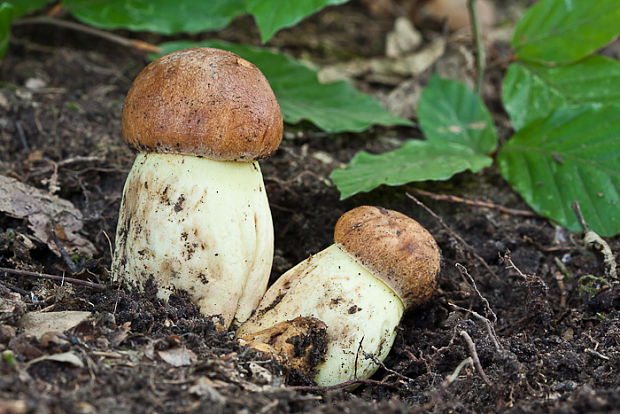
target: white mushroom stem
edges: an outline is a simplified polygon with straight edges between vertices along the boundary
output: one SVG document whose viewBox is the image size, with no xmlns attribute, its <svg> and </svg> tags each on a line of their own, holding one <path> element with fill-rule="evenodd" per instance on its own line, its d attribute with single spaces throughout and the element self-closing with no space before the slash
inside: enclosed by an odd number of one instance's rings
<svg viewBox="0 0 620 414">
<path fill-rule="evenodd" d="M 216 161 L 187 155 L 148 153 L 139 153 L 125 183 L 116 238 L 116 248 L 112 267 L 114 276 L 140 288 L 152 277 L 158 289 L 158 296 L 165 299 L 176 289 L 187 291 L 204 315 L 221 315 L 220 328 L 243 322 L 248 318 L 266 289 L 273 257 L 273 224 L 261 173 L 258 162 Z"/>
<path fill-rule="evenodd" d="M 255 313 L 236 333 L 239 339 L 249 338 L 254 333 L 300 316 L 317 318 L 327 325 L 327 351 L 324 362 L 317 367 L 318 373 L 315 379 L 318 385 L 334 385 L 356 378 L 368 378 L 379 368 L 375 361 L 365 357 L 364 353 L 372 355 L 380 361 L 384 360 L 392 346 L 396 333 L 396 328 L 404 311 L 404 305 L 395 292 L 336 245 L 333 245 L 300 263 L 280 277 L 268 290 Z"/>
</svg>

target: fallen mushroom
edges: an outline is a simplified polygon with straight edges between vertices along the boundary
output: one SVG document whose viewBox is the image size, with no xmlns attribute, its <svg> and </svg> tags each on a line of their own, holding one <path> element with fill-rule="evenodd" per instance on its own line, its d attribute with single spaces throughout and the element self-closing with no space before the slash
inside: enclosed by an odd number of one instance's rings
<svg viewBox="0 0 620 414">
<path fill-rule="evenodd" d="M 314 359 L 316 366 L 303 368 L 306 373 L 316 369 L 315 381 L 320 385 L 333 385 L 357 378 L 369 378 L 378 368 L 377 362 L 385 359 L 394 341 L 397 326 L 405 309 L 425 301 L 432 295 L 440 265 L 440 252 L 433 237 L 417 222 L 403 214 L 382 208 L 362 206 L 345 213 L 336 224 L 333 245 L 300 263 L 285 273 L 268 289 L 254 314 L 237 330 L 237 338 L 257 349 L 272 355 L 283 355 L 284 362 L 295 359 L 290 350 L 278 345 L 288 341 L 281 340 L 261 346 L 257 342 L 257 337 L 271 338 L 267 334 L 272 328 L 277 334 L 286 331 L 282 324 L 295 322 L 299 326 L 298 317 L 315 318 L 326 324 L 327 348 L 323 362 Z"/>
<path fill-rule="evenodd" d="M 267 80 L 254 65 L 230 52 L 211 48 L 195 48 L 175 52 L 160 58 L 150 64 L 137 76 L 126 97 L 122 117 L 122 133 L 128 145 L 140 151 L 127 178 L 120 209 L 112 269 L 114 277 L 140 289 L 151 277 L 158 289 L 158 296 L 166 300 L 174 289 L 186 290 L 204 315 L 222 315 L 217 322 L 221 329 L 248 318 L 265 291 L 271 269 L 273 252 L 273 224 L 258 159 L 267 157 L 277 148 L 281 140 L 283 127 L 280 109 Z"/>
</svg>

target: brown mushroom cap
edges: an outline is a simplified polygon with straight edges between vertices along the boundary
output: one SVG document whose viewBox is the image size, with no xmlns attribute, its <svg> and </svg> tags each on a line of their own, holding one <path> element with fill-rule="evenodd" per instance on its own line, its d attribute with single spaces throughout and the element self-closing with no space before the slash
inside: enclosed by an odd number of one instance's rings
<svg viewBox="0 0 620 414">
<path fill-rule="evenodd" d="M 194 48 L 174 52 L 156 60 L 143 69 L 134 81 L 126 97 L 122 115 L 122 133 L 129 146 L 144 151 L 175 153 L 208 157 L 217 160 L 239 160 L 250 161 L 266 157 L 276 150 L 282 138 L 283 124 L 281 112 L 272 89 L 259 69 L 251 63 L 230 52 L 212 48 Z"/>
<path fill-rule="evenodd" d="M 427 230 L 414 220 L 402 213 L 377 207 L 361 206 L 347 212 L 341 216 L 335 227 L 334 237 L 336 244 L 377 277 L 393 289 L 403 302 L 405 308 L 425 301 L 431 296 L 436 284 L 436 276 L 440 268 L 440 255 L 438 247 L 434 239 Z"/>
</svg>

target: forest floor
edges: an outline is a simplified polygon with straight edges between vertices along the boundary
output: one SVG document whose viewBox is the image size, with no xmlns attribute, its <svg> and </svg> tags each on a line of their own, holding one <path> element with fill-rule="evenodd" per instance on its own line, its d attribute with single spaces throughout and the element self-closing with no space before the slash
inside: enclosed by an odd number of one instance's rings
<svg viewBox="0 0 620 414">
<path fill-rule="evenodd" d="M 102 285 L 81 285 L 0 271 L 0 375 L 0 413 L 127 413 L 180 412 L 315 413 L 452 411 L 467 412 L 598 412 L 620 410 L 620 295 L 617 287 L 583 286 L 585 275 L 603 276 L 606 267 L 600 257 L 583 246 L 582 237 L 534 215 L 520 215 L 424 195 L 420 189 L 530 211 L 527 205 L 500 176 L 495 165 L 478 174 L 462 173 L 448 181 L 382 188 L 341 201 L 329 178 L 331 171 L 344 165 L 358 151 L 380 152 L 397 147 L 408 138 L 423 136 L 417 128 L 374 128 L 359 134 L 325 134 L 310 124 L 286 125 L 283 143 L 273 157 L 261 163 L 274 220 L 276 253 L 271 279 L 332 243 L 334 225 L 341 214 L 358 205 L 376 205 L 396 210 L 415 218 L 434 235 L 443 255 L 437 291 L 429 302 L 405 313 L 390 354 L 372 380 L 353 389 L 295 388 L 301 384 L 287 384 L 284 367 L 236 343 L 233 332 L 218 332 L 180 292 L 164 305 L 149 288 L 138 294 L 112 282 L 108 273 L 123 184 L 135 155 L 122 141 L 120 122 L 122 103 L 133 78 L 149 61 L 143 52 L 124 48 L 98 37 L 47 25 L 15 26 L 11 46 L 0 67 L 0 174 L 41 190 L 52 200 L 65 199 L 81 212 L 79 235 L 92 245 L 92 254 L 72 255 L 74 273 L 58 252 L 63 243 L 63 228 L 57 229 L 57 242 L 42 243 L 33 229 L 40 225 L 26 218 L 0 214 L 0 267 L 71 277 Z M 356 1 L 343 6 L 330 8 L 279 34 L 267 45 L 321 66 L 384 55 L 386 34 L 393 28 L 394 16 L 374 13 Z M 471 82 L 473 75 L 471 38 L 421 27 L 425 42 L 445 36 L 447 50 L 417 78 L 391 80 L 363 73 L 355 78 L 356 85 L 391 106 L 400 102 L 390 93 L 400 86 L 415 93 L 435 71 Z M 483 96 L 493 115 L 502 143 L 513 133 L 499 98 L 508 38 L 499 35 L 490 41 L 490 63 Z M 81 323 L 61 334 L 32 335 L 23 317 L 34 312 L 89 311 Z M 243 17 L 211 37 L 258 45 L 258 35 L 251 19 Z M 473 343 L 480 366 L 459 365 L 473 354 Z M 620 252 L 620 237 L 608 240 L 613 252 Z M 519 17 L 503 11 L 508 27 Z M 144 40 L 159 43 L 158 36 L 142 34 Z M 134 37 L 138 34 L 119 31 L 122 36 Z M 619 49 L 617 41 L 608 53 Z"/>
</svg>

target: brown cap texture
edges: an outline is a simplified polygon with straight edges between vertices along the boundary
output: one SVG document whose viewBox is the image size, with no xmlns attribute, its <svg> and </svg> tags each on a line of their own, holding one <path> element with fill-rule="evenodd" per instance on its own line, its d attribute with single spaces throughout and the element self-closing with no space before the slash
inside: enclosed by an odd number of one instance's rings
<svg viewBox="0 0 620 414">
<path fill-rule="evenodd" d="M 237 160 L 250 161 L 266 157 L 276 150 L 282 138 L 283 124 L 281 112 L 272 89 L 259 69 L 251 63 L 230 52 L 212 48 L 194 48 L 174 52 L 155 60 L 142 70 L 133 83 L 126 97 L 122 115 L 122 133 L 128 145 L 142 151 L 176 153 L 201 156 L 217 160 Z"/>
<path fill-rule="evenodd" d="M 377 207 L 361 206 L 349 211 L 342 215 L 336 224 L 334 238 L 337 245 L 353 257 L 362 265 L 396 292 L 406 308 L 414 304 L 419 304 L 430 298 L 436 285 L 436 276 L 440 268 L 440 254 L 437 244 L 429 232 L 413 219 L 399 212 Z"/>
</svg>

